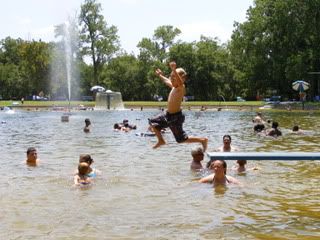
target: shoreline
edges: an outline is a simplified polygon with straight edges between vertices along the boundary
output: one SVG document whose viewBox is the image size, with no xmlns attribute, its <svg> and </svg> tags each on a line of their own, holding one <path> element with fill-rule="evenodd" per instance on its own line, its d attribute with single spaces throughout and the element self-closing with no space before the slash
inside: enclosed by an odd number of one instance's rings
<svg viewBox="0 0 320 240">
<path fill-rule="evenodd" d="M 183 110 L 204 111 L 227 111 L 231 110 L 236 111 L 295 111 L 293 112 L 320 111 L 320 104 L 315 104 L 305 103 L 303 110 L 300 102 L 293 103 L 273 104 L 266 104 L 263 102 L 247 102 L 243 103 L 233 102 L 224 102 L 223 104 L 214 102 L 183 102 L 182 107 Z M 29 111 L 70 111 L 95 110 L 95 102 L 71 102 L 70 104 L 67 102 L 35 102 L 31 101 L 23 104 L 19 102 L 7 101 L 2 103 L 1 110 L 6 107 L 9 107 L 13 109 L 19 109 Z M 139 110 L 141 111 L 147 109 L 166 109 L 167 102 L 138 102 L 123 102 L 125 110 Z"/>
</svg>

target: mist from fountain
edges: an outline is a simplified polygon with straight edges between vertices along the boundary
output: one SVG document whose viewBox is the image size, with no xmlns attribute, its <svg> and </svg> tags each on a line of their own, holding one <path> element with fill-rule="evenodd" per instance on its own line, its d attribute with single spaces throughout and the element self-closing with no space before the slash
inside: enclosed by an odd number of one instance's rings
<svg viewBox="0 0 320 240">
<path fill-rule="evenodd" d="M 78 48 L 78 30 L 76 20 L 70 18 L 66 22 L 55 27 L 55 37 L 60 39 L 55 43 L 55 46 L 53 56 L 53 61 L 51 72 L 51 88 L 52 96 L 54 100 L 62 100 L 64 99 L 68 101 L 68 110 L 70 113 L 70 103 L 72 99 L 79 99 L 79 86 L 77 80 L 80 76 L 76 67 L 76 59 Z"/>
<path fill-rule="evenodd" d="M 71 58 L 72 54 L 71 45 L 71 39 L 69 30 L 69 26 L 68 22 L 65 24 L 64 25 L 64 46 L 65 52 L 64 50 L 65 56 L 66 66 L 67 80 L 68 92 L 69 110 L 70 111 L 71 92 Z"/>
</svg>

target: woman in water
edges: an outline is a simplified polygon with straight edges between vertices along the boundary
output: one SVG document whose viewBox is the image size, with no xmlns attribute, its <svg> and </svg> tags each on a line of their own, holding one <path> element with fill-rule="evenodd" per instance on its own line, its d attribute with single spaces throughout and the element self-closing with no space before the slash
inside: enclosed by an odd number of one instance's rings
<svg viewBox="0 0 320 240">
<path fill-rule="evenodd" d="M 229 184 L 240 184 L 240 182 L 236 179 L 230 176 L 226 175 L 227 169 L 227 163 L 223 160 L 216 160 L 211 163 L 210 168 L 214 173 L 210 175 L 199 180 L 200 183 L 212 183 L 214 187 L 216 186 L 223 185 L 225 186 Z"/>
</svg>

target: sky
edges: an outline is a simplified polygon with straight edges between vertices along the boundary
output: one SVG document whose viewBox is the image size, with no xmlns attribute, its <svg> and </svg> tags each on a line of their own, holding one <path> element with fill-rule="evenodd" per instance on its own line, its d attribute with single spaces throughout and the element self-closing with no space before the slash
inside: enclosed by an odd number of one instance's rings
<svg viewBox="0 0 320 240">
<path fill-rule="evenodd" d="M 109 27 L 114 24 L 118 29 L 118 35 L 120 39 L 121 46 L 127 53 L 138 53 L 136 46 L 142 38 L 152 38 L 154 32 L 159 26 L 166 25 L 171 25 L 180 29 L 183 32 L 176 38 L 186 42 L 199 41 L 201 35 L 214 38 L 217 37 L 221 43 L 227 42 L 230 38 L 234 28 L 233 25 L 235 21 L 241 23 L 247 20 L 246 13 L 249 7 L 253 5 L 253 0 L 141 0 L 97 0 L 102 6 L 102 13 Z M 0 40 L 9 36 L 12 38 L 21 38 L 25 40 L 42 40 L 47 42 L 58 40 L 54 38 L 54 26 L 64 23 L 71 17 L 73 17 L 80 12 L 80 8 L 85 0 L 0 0 L 1 11 L 0 18 Z"/>
</svg>

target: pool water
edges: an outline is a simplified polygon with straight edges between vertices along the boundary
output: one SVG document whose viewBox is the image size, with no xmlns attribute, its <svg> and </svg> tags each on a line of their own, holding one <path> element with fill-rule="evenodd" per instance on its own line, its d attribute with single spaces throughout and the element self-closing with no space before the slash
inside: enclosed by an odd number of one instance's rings
<svg viewBox="0 0 320 240">
<path fill-rule="evenodd" d="M 135 134 L 147 131 L 147 119 L 159 113 L 159 110 L 125 111 L 85 111 L 73 112 L 68 122 L 61 122 L 62 112 L 38 111 L 17 111 L 11 115 L 0 111 L 0 137 L 2 158 L 0 182 L 1 188 L 0 239 L 212 239 L 320 239 L 320 161 L 248 161 L 248 167 L 258 166 L 260 170 L 238 175 L 230 170 L 235 161 L 228 161 L 228 174 L 235 177 L 242 182 L 243 187 L 231 186 L 215 189 L 209 184 L 199 184 L 198 180 L 201 175 L 190 171 L 191 151 L 198 144 L 177 144 L 169 131 L 164 136 L 168 144 L 158 149 L 151 149 L 156 142 L 156 137 L 142 137 Z M 253 133 L 252 122 L 255 113 L 247 111 L 195 111 L 185 111 L 186 119 L 184 127 L 189 135 L 209 137 L 208 151 L 212 151 L 222 145 L 222 136 L 229 133 L 232 137 L 232 144 L 244 151 L 295 151 L 318 152 L 320 135 L 319 113 L 310 112 L 289 112 L 265 113 L 265 118 L 278 121 L 284 136 L 277 139 L 259 136 Z M 103 172 L 90 188 L 78 188 L 73 186 L 73 175 L 81 153 L 90 153 L 94 161 L 93 166 Z M 25 165 L 26 149 L 31 146 L 36 147 L 41 161 L 38 167 L 29 167 Z M 127 118 L 130 123 L 138 125 L 138 129 L 127 133 L 113 131 L 113 124 Z M 306 131 L 306 135 L 293 135 L 289 132 L 295 123 Z M 92 128 L 90 133 L 83 133 L 84 118 L 91 118 Z M 203 165 L 209 160 L 205 158 Z"/>
</svg>

